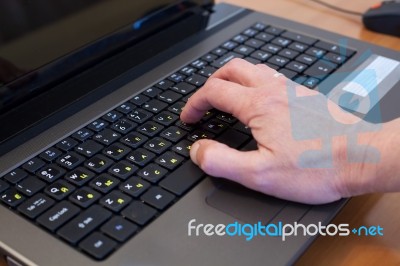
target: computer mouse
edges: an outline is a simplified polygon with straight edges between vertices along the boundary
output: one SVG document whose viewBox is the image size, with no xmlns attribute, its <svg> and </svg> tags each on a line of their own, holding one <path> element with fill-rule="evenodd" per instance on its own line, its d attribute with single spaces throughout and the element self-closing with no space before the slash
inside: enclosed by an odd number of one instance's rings
<svg viewBox="0 0 400 266">
<path fill-rule="evenodd" d="M 390 1 L 384 1 L 373 6 L 366 11 L 362 16 L 362 20 L 366 28 L 373 31 L 400 37 L 400 0 L 394 0 Z"/>
</svg>

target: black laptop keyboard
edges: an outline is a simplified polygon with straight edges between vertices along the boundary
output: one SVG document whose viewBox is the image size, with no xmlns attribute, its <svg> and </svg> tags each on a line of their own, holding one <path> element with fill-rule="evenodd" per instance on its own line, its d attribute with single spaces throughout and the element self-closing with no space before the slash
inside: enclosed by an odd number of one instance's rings
<svg viewBox="0 0 400 266">
<path fill-rule="evenodd" d="M 252 63 L 264 63 L 282 73 L 291 79 L 312 89 L 354 54 L 352 50 L 265 24 L 257 23 L 188 65 L 82 128 L 0 178 L 0 200 L 8 207 L 72 246 L 98 260 L 104 259 L 166 210 L 205 176 L 190 160 L 189 153 L 192 142 L 202 138 L 214 138 L 235 148 L 248 149 L 254 145 L 250 130 L 231 115 L 214 110 L 209 111 L 197 125 L 186 125 L 178 119 L 182 109 L 190 96 L 206 82 L 207 77 L 234 58 L 243 58 Z"/>
</svg>

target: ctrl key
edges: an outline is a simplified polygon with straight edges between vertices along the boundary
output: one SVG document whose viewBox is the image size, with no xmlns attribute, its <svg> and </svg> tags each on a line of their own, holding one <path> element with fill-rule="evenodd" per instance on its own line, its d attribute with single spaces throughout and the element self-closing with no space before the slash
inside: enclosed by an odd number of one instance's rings
<svg viewBox="0 0 400 266">
<path fill-rule="evenodd" d="M 79 247 L 86 252 L 92 256 L 96 259 L 100 260 L 105 258 L 108 255 L 116 248 L 117 244 L 118 243 L 112 240 L 108 237 L 101 234 L 102 233 L 95 232 L 90 235 L 79 244 Z"/>
<path fill-rule="evenodd" d="M 40 216 L 37 220 L 37 222 L 46 228 L 51 231 L 54 231 L 62 225 L 71 219 L 79 213 L 80 209 L 71 203 L 70 203 L 66 201 L 62 201 L 50 209 Z"/>
</svg>

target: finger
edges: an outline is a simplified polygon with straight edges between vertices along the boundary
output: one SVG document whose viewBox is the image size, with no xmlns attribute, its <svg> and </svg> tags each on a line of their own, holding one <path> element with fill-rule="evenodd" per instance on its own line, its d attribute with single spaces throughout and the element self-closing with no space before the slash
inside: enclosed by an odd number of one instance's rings
<svg viewBox="0 0 400 266">
<path fill-rule="evenodd" d="M 181 120 L 187 123 L 195 123 L 210 109 L 215 108 L 233 115 L 240 119 L 244 123 L 246 124 L 250 117 L 248 111 L 244 112 L 242 110 L 251 110 L 252 99 L 259 90 L 253 88 L 245 87 L 236 83 L 216 78 L 209 78 L 203 87 L 192 96 L 190 97 L 181 114 Z"/>
<path fill-rule="evenodd" d="M 262 155 L 258 150 L 245 152 L 234 149 L 226 145 L 213 140 L 204 139 L 196 142 L 191 146 L 190 156 L 193 162 L 199 166 L 203 171 L 212 176 L 217 177 L 222 177 L 239 183 L 249 187 L 253 187 L 254 181 L 251 177 L 255 177 L 259 172 L 260 167 L 264 168 L 267 164 L 267 160 L 263 159 L 269 156 Z"/>
<path fill-rule="evenodd" d="M 244 86 L 258 87 L 267 84 L 269 80 L 273 75 L 276 71 L 269 67 L 265 65 L 262 67 L 252 64 L 245 60 L 237 58 L 230 60 L 226 65 L 215 72 L 212 76 L 213 78 L 217 78 L 236 83 L 240 84 Z"/>
</svg>

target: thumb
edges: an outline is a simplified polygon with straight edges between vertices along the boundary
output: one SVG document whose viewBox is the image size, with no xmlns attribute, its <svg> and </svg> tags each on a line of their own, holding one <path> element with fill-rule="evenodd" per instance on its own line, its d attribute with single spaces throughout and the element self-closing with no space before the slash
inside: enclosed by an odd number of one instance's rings
<svg viewBox="0 0 400 266">
<path fill-rule="evenodd" d="M 257 177 L 261 167 L 265 166 L 261 155 L 258 150 L 254 151 L 239 151 L 217 141 L 206 139 L 202 139 L 191 145 L 190 156 L 193 162 L 199 166 L 203 171 L 212 176 L 217 177 L 223 177 L 242 184 L 248 187 L 253 182 L 252 178 Z"/>
</svg>

